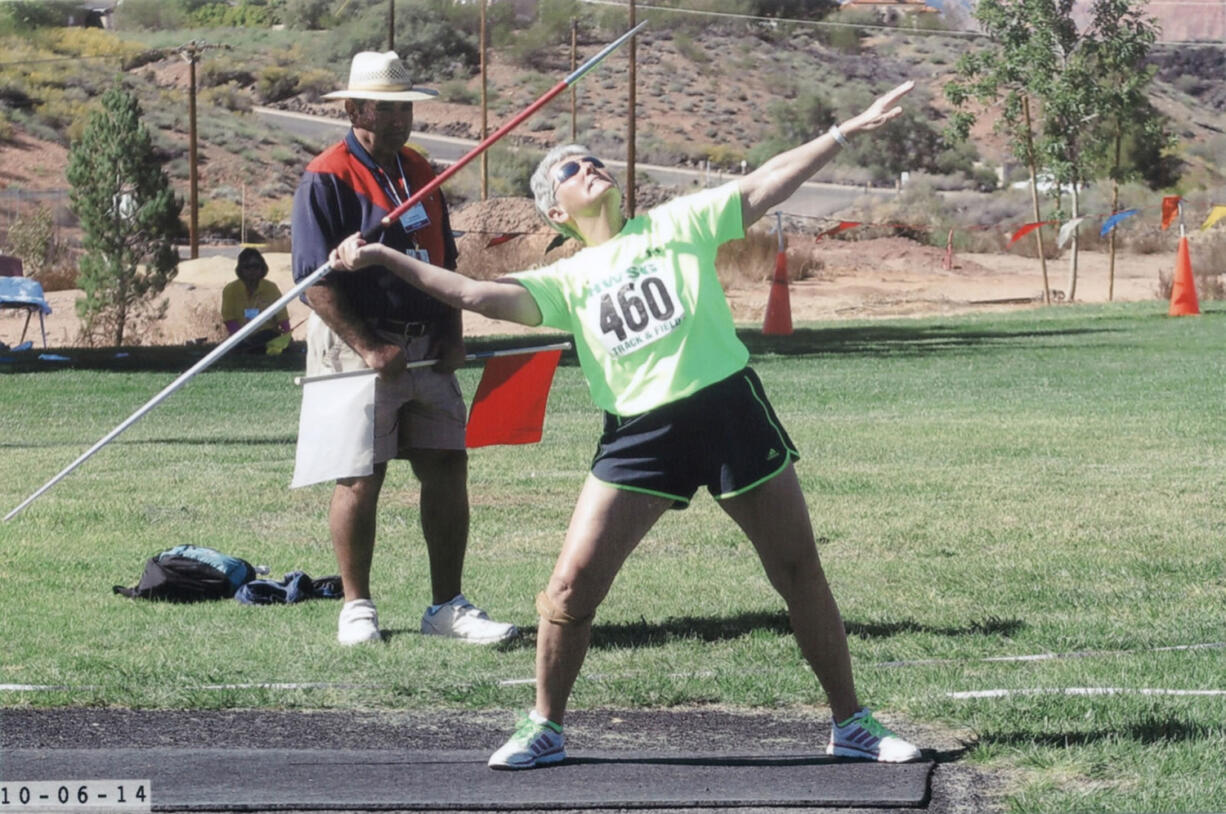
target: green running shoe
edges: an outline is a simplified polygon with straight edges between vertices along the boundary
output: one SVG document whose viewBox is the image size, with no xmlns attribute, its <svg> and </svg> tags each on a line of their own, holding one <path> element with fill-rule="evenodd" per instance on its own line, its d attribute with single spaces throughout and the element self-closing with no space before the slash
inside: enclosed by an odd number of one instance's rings
<svg viewBox="0 0 1226 814">
<path fill-rule="evenodd" d="M 488 762 L 489 768 L 514 770 L 534 768 L 559 762 L 565 759 L 565 741 L 561 725 L 551 722 L 533 710 L 527 714 L 520 716 L 514 733 L 510 739 L 492 755 Z"/>
<path fill-rule="evenodd" d="M 835 722 L 826 754 L 837 756 L 893 763 L 909 762 L 921 758 L 919 748 L 902 739 L 875 719 L 868 708 L 863 707 L 843 723 Z"/>
</svg>

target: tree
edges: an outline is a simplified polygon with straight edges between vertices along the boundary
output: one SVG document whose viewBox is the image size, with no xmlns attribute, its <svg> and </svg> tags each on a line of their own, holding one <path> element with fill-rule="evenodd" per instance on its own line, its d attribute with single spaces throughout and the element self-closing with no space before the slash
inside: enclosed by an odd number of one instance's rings
<svg viewBox="0 0 1226 814">
<path fill-rule="evenodd" d="M 117 86 L 102 94 L 101 109 L 90 116 L 80 141 L 70 148 L 67 178 L 72 188 L 69 198 L 84 232 L 79 281 L 86 296 L 77 301 L 77 310 L 83 321 L 82 335 L 90 344 L 107 333 L 115 345 L 123 344 L 125 327 L 132 318 L 161 316 L 152 302 L 175 276 L 178 259 L 171 238 L 180 231 L 179 214 L 182 207 L 156 157 L 149 132 L 141 120 L 141 110 L 136 98 Z"/>
<path fill-rule="evenodd" d="M 964 108 L 973 99 L 987 106 L 999 105 L 998 129 L 1006 133 L 1013 154 L 1029 168 L 1034 221 L 1041 221 L 1037 182 L 1039 156 L 1031 113 L 1031 98 L 1044 96 L 1058 70 L 1057 57 L 1077 31 L 1071 17 L 1072 0 L 980 0 L 974 15 L 992 41 L 992 47 L 966 52 L 957 63 L 957 77 L 945 85 L 945 93 L 957 109 L 951 119 L 950 131 L 953 137 L 965 140 L 976 117 Z M 1042 271 L 1045 302 L 1050 303 L 1050 290 L 1042 232 L 1038 228 L 1034 232 Z"/>
<path fill-rule="evenodd" d="M 1072 16 L 1072 0 L 981 0 L 975 14 L 997 46 L 959 60 L 959 78 L 947 85 L 946 94 L 959 108 L 972 97 L 989 104 L 1004 96 L 1003 120 L 1011 132 L 1014 151 L 1030 168 L 1036 221 L 1041 220 L 1035 180 L 1040 162 L 1055 180 L 1056 197 L 1064 187 L 1071 190 L 1071 221 L 1080 217 L 1080 188 L 1102 172 L 1117 180 L 1141 172 L 1139 164 L 1127 169 L 1122 147 L 1126 139 L 1138 146 L 1131 158 L 1152 158 L 1155 141 L 1161 142 L 1162 120 L 1145 98 L 1144 89 L 1152 75 L 1143 65 L 1156 35 L 1153 21 L 1141 15 L 1138 0 L 1093 0 L 1090 25 L 1080 32 Z M 1067 298 L 1072 301 L 1076 296 L 1078 243 L 1074 227 Z M 1040 102 L 1041 122 L 1037 139 L 1030 119 L 1030 99 Z M 955 117 L 954 126 L 964 137 L 971 117 L 962 111 Z M 1042 258 L 1042 240 L 1038 229 L 1036 233 Z M 1043 282 L 1047 288 L 1046 263 Z"/>
<path fill-rule="evenodd" d="M 1172 186 L 1178 178 L 1177 159 L 1168 152 L 1173 140 L 1166 127 L 1166 117 L 1156 110 L 1146 96 L 1145 90 L 1157 70 L 1146 64 L 1149 51 L 1156 38 L 1154 22 L 1132 7 L 1130 0 L 1100 0 L 1095 4 L 1092 24 L 1094 56 L 1105 94 L 1102 129 L 1110 139 L 1109 164 L 1105 171 L 1112 182 L 1112 214 L 1120 210 L 1119 184 L 1140 178 L 1153 189 Z M 1108 299 L 1113 299 L 1116 235 L 1114 229 L 1110 236 L 1110 253 Z"/>
</svg>

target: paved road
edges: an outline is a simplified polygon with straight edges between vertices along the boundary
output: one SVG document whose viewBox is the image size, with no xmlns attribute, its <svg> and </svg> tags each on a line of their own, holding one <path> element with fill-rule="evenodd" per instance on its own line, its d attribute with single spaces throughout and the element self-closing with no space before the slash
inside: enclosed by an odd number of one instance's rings
<svg viewBox="0 0 1226 814">
<path fill-rule="evenodd" d="M 829 216 L 848 206 L 865 194 L 887 197 L 897 194 L 892 190 L 863 188 L 811 182 L 803 185 L 781 208 L 785 214 L 810 217 Z M 321 148 L 344 132 L 348 125 L 344 121 L 260 107 L 254 111 L 270 122 L 301 138 L 318 141 Z M 636 169 L 657 183 L 682 189 L 716 185 L 731 176 L 697 170 L 638 163 Z M 415 132 L 411 139 L 427 150 L 431 158 L 441 163 L 451 163 L 469 152 L 477 142 L 452 137 Z M 609 160 L 610 165 L 624 170 L 625 162 Z"/>
</svg>

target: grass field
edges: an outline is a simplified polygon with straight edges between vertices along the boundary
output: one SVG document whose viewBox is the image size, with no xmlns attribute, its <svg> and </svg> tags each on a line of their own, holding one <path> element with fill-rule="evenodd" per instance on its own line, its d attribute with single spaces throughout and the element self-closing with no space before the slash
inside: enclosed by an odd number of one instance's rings
<svg viewBox="0 0 1226 814">
<path fill-rule="evenodd" d="M 1212 308 L 1198 318 L 1169 319 L 1155 303 L 1100 307 L 1064 307 L 1007 315 L 804 326 L 785 340 L 746 334 L 768 392 L 804 455 L 799 465 L 825 564 L 845 618 L 862 696 L 897 722 L 909 719 L 966 732 L 966 759 L 1005 777 L 1013 811 L 1226 811 L 1226 514 L 1224 510 L 1226 311 Z M 385 646 L 350 650 L 335 646 L 335 602 L 256 608 L 229 602 L 182 606 L 141 603 L 111 595 L 112 584 L 135 584 L 146 556 L 181 542 L 209 545 L 283 572 L 335 573 L 326 530 L 327 486 L 289 491 L 299 399 L 288 370 L 227 368 L 202 374 L 0 530 L 0 684 L 69 688 L 0 691 L 2 706 L 101 705 L 186 708 L 519 708 L 530 704 L 532 667 L 535 618 L 531 599 L 547 578 L 600 425 L 576 366 L 558 370 L 542 444 L 475 450 L 469 467 L 474 518 L 465 589 L 479 603 L 529 632 L 518 645 L 497 651 L 423 639 L 415 631 L 429 588 L 416 517 L 416 487 L 405 467 L 394 467 L 385 488 L 374 584 L 382 622 L 391 634 Z M 685 511 L 669 513 L 629 561 L 602 610 L 572 707 L 719 704 L 766 707 L 822 704 L 749 545 L 707 497 Z M 0 375 L 0 510 L 8 511 L 172 380 L 168 372 L 77 370 Z M 307 690 L 258 687 L 269 682 L 319 683 Z M 465 393 L 472 394 L 479 370 L 463 371 Z M 953 697 L 988 690 L 1012 691 L 991 697 Z"/>
</svg>

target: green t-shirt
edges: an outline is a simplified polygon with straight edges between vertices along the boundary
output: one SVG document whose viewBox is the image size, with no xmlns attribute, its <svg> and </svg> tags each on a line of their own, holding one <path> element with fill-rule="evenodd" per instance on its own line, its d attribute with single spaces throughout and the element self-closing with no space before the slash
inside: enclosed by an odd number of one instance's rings
<svg viewBox="0 0 1226 814">
<path fill-rule="evenodd" d="M 748 361 L 748 350 L 736 336 L 731 312 L 716 274 L 715 259 L 719 244 L 744 237 L 739 187 L 735 182 L 673 200 L 627 222 L 616 238 L 544 268 L 510 275 L 530 292 L 542 313 L 542 324 L 574 334 L 577 353 L 595 403 L 604 410 L 621 416 L 636 415 L 689 395 L 742 369 Z"/>
</svg>

